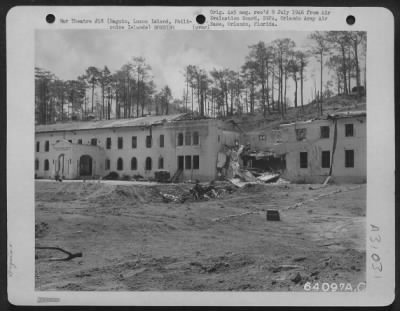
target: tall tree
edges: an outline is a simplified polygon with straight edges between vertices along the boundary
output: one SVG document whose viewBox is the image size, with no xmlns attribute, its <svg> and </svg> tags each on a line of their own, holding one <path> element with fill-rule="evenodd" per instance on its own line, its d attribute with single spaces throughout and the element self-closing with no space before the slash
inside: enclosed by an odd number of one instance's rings
<svg viewBox="0 0 400 311">
<path fill-rule="evenodd" d="M 343 78 L 344 92 L 345 95 L 349 94 L 350 90 L 349 89 L 349 81 L 350 63 L 348 59 L 348 55 L 347 52 L 350 45 L 350 36 L 348 31 L 329 31 L 326 36 L 327 40 L 331 43 L 332 48 L 336 48 L 340 55 L 341 55 L 342 63 Z"/>
<path fill-rule="evenodd" d="M 287 64 L 288 66 L 289 57 L 292 51 L 295 46 L 295 44 L 293 40 L 289 38 L 285 38 L 281 39 L 277 39 L 272 42 L 273 46 L 275 50 L 276 58 L 278 65 L 278 101 L 280 104 L 280 109 L 282 117 L 284 117 L 286 106 L 286 101 L 287 77 L 288 69 Z"/>
<path fill-rule="evenodd" d="M 287 68 L 289 73 L 293 79 L 294 83 L 295 83 L 294 102 L 295 108 L 297 109 L 297 102 L 298 82 L 298 74 L 300 70 L 300 61 L 298 57 L 297 58 L 297 53 L 293 53 L 292 52 L 291 57 L 288 62 Z"/>
<path fill-rule="evenodd" d="M 164 114 L 168 115 L 169 113 L 169 106 L 172 95 L 171 94 L 171 90 L 167 84 L 162 90 L 161 93 L 161 95 L 163 103 L 163 108 Z"/>
<path fill-rule="evenodd" d="M 361 95 L 361 87 L 360 89 L 361 83 L 360 73 L 359 56 L 359 46 L 365 42 L 366 42 L 366 32 L 358 31 L 354 31 L 356 32 L 350 32 L 349 35 L 349 40 L 350 40 L 354 55 L 354 59 L 356 74 L 356 75 L 357 94 L 359 98 Z"/>
<path fill-rule="evenodd" d="M 333 71 L 335 79 L 337 90 L 337 95 L 340 95 L 343 91 L 342 84 L 343 86 L 343 78 L 342 61 L 340 56 L 336 55 L 333 55 L 327 60 L 326 65 L 329 69 Z"/>
<path fill-rule="evenodd" d="M 143 114 L 145 103 L 145 99 L 146 97 L 144 93 L 145 91 L 145 86 L 148 81 L 150 77 L 150 73 L 151 67 L 146 61 L 144 57 L 132 57 L 132 66 L 137 85 L 136 90 L 136 116 L 139 117 L 139 108 L 140 106 Z"/>
<path fill-rule="evenodd" d="M 320 98 L 319 109 L 321 116 L 323 112 L 323 95 L 322 97 L 323 91 L 323 73 L 324 57 L 327 53 L 329 49 L 327 34 L 324 32 L 316 31 L 310 35 L 310 39 L 314 40 L 314 45 L 311 50 L 311 53 L 315 55 L 320 64 Z"/>
<path fill-rule="evenodd" d="M 304 107 L 303 103 L 304 95 L 303 96 L 304 89 L 304 70 L 308 63 L 308 58 L 309 56 L 307 52 L 299 50 L 299 51 L 296 52 L 296 57 L 298 60 L 299 64 L 300 84 L 300 91 L 301 95 L 300 96 L 301 100 L 301 104 L 302 110 Z"/>
<path fill-rule="evenodd" d="M 91 66 L 86 69 L 86 71 L 85 76 L 88 83 L 91 87 L 92 92 L 91 93 L 91 111 L 93 114 L 94 110 L 94 95 L 95 89 L 98 84 L 100 76 L 100 72 L 99 69 L 93 66 Z"/>
<path fill-rule="evenodd" d="M 101 117 L 102 119 L 107 118 L 108 118 L 108 111 L 106 114 L 105 99 L 105 93 L 106 91 L 109 87 L 112 81 L 111 79 L 112 79 L 111 73 L 107 66 L 103 66 L 105 67 L 99 72 L 98 82 L 101 88 L 102 98 L 102 106 Z"/>
</svg>

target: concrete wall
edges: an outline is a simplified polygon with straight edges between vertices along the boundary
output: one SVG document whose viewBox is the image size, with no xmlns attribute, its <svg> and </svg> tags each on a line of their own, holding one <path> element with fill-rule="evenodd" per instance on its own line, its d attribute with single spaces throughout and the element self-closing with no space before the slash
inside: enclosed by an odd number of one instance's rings
<svg viewBox="0 0 400 311">
<path fill-rule="evenodd" d="M 367 170 L 366 144 L 367 140 L 366 133 L 366 117 L 357 117 L 359 118 L 343 119 L 339 119 L 337 124 L 338 128 L 338 137 L 333 166 L 333 170 L 332 177 L 338 182 L 357 182 L 361 183 L 366 182 Z M 354 168 L 345 168 L 345 150 L 354 150 Z M 354 137 L 345 137 L 345 124 L 349 123 L 354 124 Z"/>
<path fill-rule="evenodd" d="M 286 161 L 286 170 L 283 177 L 295 182 L 321 182 L 329 175 L 329 168 L 322 168 L 322 151 L 330 151 L 330 155 L 332 160 L 333 141 L 334 133 L 334 120 L 317 120 L 310 123 L 299 123 L 295 125 L 283 126 L 284 136 L 287 141 L 285 145 Z M 343 118 L 337 120 L 337 143 L 335 151 L 333 155 L 332 180 L 339 182 L 352 182 L 359 183 L 366 181 L 366 117 L 354 117 L 352 118 Z M 345 150 L 354 150 L 354 168 L 349 168 L 345 167 Z M 300 168 L 300 152 L 308 152 L 308 168 Z M 307 132 L 305 141 L 296 141 L 296 129 L 305 128 Z M 345 124 L 354 124 L 354 137 L 345 137 Z M 320 138 L 320 126 L 329 126 L 330 130 L 329 138 Z"/>
<path fill-rule="evenodd" d="M 243 134 L 241 138 L 244 144 L 250 143 L 251 150 L 256 151 L 264 151 L 269 150 L 282 141 L 282 129 L 273 129 L 267 128 L 269 129 L 264 129 L 250 132 Z"/>
<path fill-rule="evenodd" d="M 55 161 L 58 154 L 54 147 L 55 142 L 62 139 L 71 140 L 75 148 L 73 153 L 81 154 L 85 145 L 90 145 L 92 138 L 96 138 L 99 149 L 99 156 L 104 151 L 104 160 L 96 157 L 96 161 L 101 161 L 96 170 L 100 172 L 102 168 L 104 176 L 112 171 L 118 172 L 120 176 L 126 175 L 133 176 L 139 174 L 146 178 L 154 177 L 154 172 L 159 170 L 159 158 L 163 158 L 163 170 L 169 171 L 172 177 L 178 168 L 178 156 L 190 156 L 192 164 L 190 169 L 183 168 L 183 179 L 190 179 L 209 180 L 215 178 L 216 172 L 217 153 L 223 143 L 230 143 L 233 138 L 238 137 L 237 133 L 220 130 L 220 120 L 190 120 L 186 121 L 178 121 L 150 127 L 115 128 L 43 133 L 36 133 L 36 142 L 40 142 L 40 151 L 35 153 L 40 162 L 39 170 L 36 171 L 37 176 L 46 178 L 53 177 L 55 169 L 54 167 L 47 172 L 43 171 L 43 159 L 48 158 L 51 164 Z M 193 156 L 199 156 L 199 169 L 193 169 Z M 152 170 L 146 170 L 145 164 L 148 157 L 152 158 Z M 151 148 L 146 147 L 146 137 L 152 133 L 152 144 Z M 195 131 L 199 134 L 199 141 L 198 145 L 193 145 L 193 135 Z M 137 168 L 132 171 L 131 167 L 132 156 L 137 158 Z M 183 146 L 178 146 L 178 136 L 181 132 L 184 137 Z M 50 140 L 50 152 L 44 152 L 45 140 Z M 123 170 L 117 170 L 117 161 L 120 157 L 123 161 Z M 132 149 L 132 136 L 137 136 L 137 147 Z M 123 149 L 118 149 L 118 136 L 123 138 Z M 186 145 L 185 136 L 188 132 L 191 138 L 191 143 Z M 111 137 L 111 149 L 106 148 L 107 137 Z M 110 159 L 110 169 L 105 169 L 105 160 Z M 164 135 L 164 146 L 160 147 L 160 135 Z M 83 140 L 81 145 L 76 145 L 79 139 Z M 71 156 L 67 159 L 77 161 Z"/>
<path fill-rule="evenodd" d="M 199 120 L 195 121 L 180 121 L 166 125 L 165 131 L 169 133 L 169 144 L 174 147 L 169 151 L 168 160 L 168 169 L 172 175 L 178 170 L 178 157 L 183 156 L 185 161 L 184 160 L 183 180 L 193 180 L 198 179 L 202 181 L 214 179 L 216 175 L 216 171 L 217 141 L 218 121 L 214 120 Z M 199 132 L 199 144 L 193 146 L 193 132 Z M 199 169 L 193 169 L 193 156 L 199 156 Z M 186 168 L 186 157 L 191 157 L 192 164 L 190 169 Z M 178 146 L 178 140 L 179 134 L 182 134 L 184 138 L 184 142 L 182 146 Z M 186 138 L 187 133 L 190 133 L 192 144 L 186 145 Z"/>
<path fill-rule="evenodd" d="M 104 162 L 105 154 L 101 147 L 86 145 L 82 145 L 74 144 L 59 138 L 52 143 L 51 142 L 49 152 L 44 152 L 44 139 L 43 143 L 43 147 L 41 151 L 36 153 L 35 160 L 39 160 L 39 168 L 35 172 L 38 177 L 47 178 L 53 178 L 57 175 L 63 176 L 64 178 L 71 179 L 79 178 L 80 172 L 80 159 L 82 155 L 89 155 L 92 159 L 92 176 L 100 176 L 104 175 Z M 49 169 L 45 171 L 45 160 L 49 160 Z"/>
</svg>

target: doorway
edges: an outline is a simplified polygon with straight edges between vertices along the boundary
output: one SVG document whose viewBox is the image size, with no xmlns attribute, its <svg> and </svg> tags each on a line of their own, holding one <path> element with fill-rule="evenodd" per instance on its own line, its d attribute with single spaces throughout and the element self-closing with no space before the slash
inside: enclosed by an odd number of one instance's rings
<svg viewBox="0 0 400 311">
<path fill-rule="evenodd" d="M 56 176 L 63 177 L 64 175 L 64 158 L 65 158 L 64 154 L 60 154 L 58 157 L 57 161 L 57 165 Z"/>
<path fill-rule="evenodd" d="M 80 158 L 80 176 L 92 176 L 92 157 L 88 155 L 82 155 Z"/>
</svg>

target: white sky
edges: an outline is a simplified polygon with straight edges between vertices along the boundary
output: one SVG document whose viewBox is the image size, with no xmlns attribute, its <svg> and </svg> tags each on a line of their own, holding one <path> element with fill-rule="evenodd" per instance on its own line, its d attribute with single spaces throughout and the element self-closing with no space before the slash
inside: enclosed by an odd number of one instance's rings
<svg viewBox="0 0 400 311">
<path fill-rule="evenodd" d="M 129 61 L 135 56 L 143 56 L 152 68 L 153 77 L 158 90 L 167 84 L 171 87 L 173 97 L 178 98 L 182 97 L 184 86 L 184 79 L 183 74 L 185 66 L 192 64 L 207 70 L 215 68 L 229 68 L 236 71 L 240 69 L 249 51 L 248 46 L 261 41 L 268 43 L 278 38 L 290 38 L 294 40 L 297 48 L 309 49 L 311 42 L 307 37 L 311 32 L 295 31 L 286 32 L 282 31 L 195 31 L 141 31 L 77 30 L 42 30 L 36 32 L 35 66 L 49 70 L 63 80 L 75 79 L 84 72 L 90 65 L 102 68 L 106 65 L 113 72 Z M 319 86 L 319 66 L 315 61 L 311 61 L 306 71 L 307 80 L 304 86 L 305 104 L 310 97 L 311 90 L 314 84 L 310 75 L 315 75 Z M 289 99 L 293 100 L 293 91 L 289 88 L 287 92 Z M 288 85 L 293 83 L 290 78 Z"/>
</svg>

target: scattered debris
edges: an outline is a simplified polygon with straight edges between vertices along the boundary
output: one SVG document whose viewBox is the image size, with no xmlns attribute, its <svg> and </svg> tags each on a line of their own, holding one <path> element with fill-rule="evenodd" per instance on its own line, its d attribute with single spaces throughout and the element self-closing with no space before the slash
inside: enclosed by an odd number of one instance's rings
<svg viewBox="0 0 400 311">
<path fill-rule="evenodd" d="M 220 217 L 212 219 L 213 222 L 214 220 L 214 222 L 223 220 L 231 218 L 244 216 L 252 214 L 258 214 L 261 212 L 257 211 L 253 211 L 251 212 L 247 212 L 239 214 L 230 215 L 222 217 Z"/>
<path fill-rule="evenodd" d="M 316 276 L 321 272 L 317 271 L 313 271 L 315 272 L 312 272 L 310 276 Z"/>
<path fill-rule="evenodd" d="M 212 198 L 218 198 L 219 194 L 216 189 L 213 182 L 212 182 L 207 186 L 202 186 L 197 180 L 195 185 L 190 191 L 195 200 L 208 200 Z"/>
<path fill-rule="evenodd" d="M 282 211 L 281 208 L 339 189 L 344 190 L 358 185 L 330 185 L 324 189 L 309 191 L 307 185 L 290 184 L 277 186 L 261 182 L 239 189 L 227 180 L 214 182 L 214 188 L 221 194 L 220 198 L 189 203 L 193 196 L 183 203 L 162 203 L 160 192 L 180 197 L 184 193 L 189 194 L 195 183 L 166 184 L 94 183 L 64 182 L 36 182 L 36 225 L 45 222 L 49 224 L 49 231 L 45 239 L 36 239 L 36 244 L 42 246 L 59 246 L 72 253 L 83 252 L 85 256 L 67 261 L 47 261 L 53 257 L 67 257 L 68 254 L 55 250 L 37 250 L 35 290 L 53 290 L 70 283 L 79 284 L 83 290 L 93 290 L 97 285 L 102 290 L 122 291 L 165 290 L 224 291 L 247 287 L 248 283 L 255 287 L 246 290 L 263 291 L 301 291 L 303 283 L 307 281 L 334 282 L 338 280 L 365 280 L 365 255 L 364 230 L 365 196 L 366 186 L 362 185 L 359 190 L 329 196 L 294 210 Z M 280 222 L 266 222 L 267 209 L 278 209 L 282 216 Z M 299 272 L 302 279 L 296 284 L 296 277 Z M 202 189 L 210 184 L 201 182 Z M 331 261 L 319 261 L 332 256 Z M 311 218 L 306 212 L 312 208 Z M 335 242 L 340 244 L 321 247 Z M 176 236 L 184 236 L 177 242 Z M 283 238 L 288 246 L 282 245 Z M 272 273 L 273 268 L 280 272 Z M 108 242 L 110 235 L 113 243 Z M 59 244 L 61 236 L 64 242 Z"/>
<path fill-rule="evenodd" d="M 280 176 L 280 174 L 277 174 L 266 172 L 264 173 L 258 177 L 256 178 L 259 180 L 266 183 L 270 183 L 277 182 Z"/>
<path fill-rule="evenodd" d="M 235 190 L 230 184 L 224 183 L 218 185 L 216 182 L 212 181 L 207 185 L 203 185 L 198 181 L 196 181 L 194 186 L 190 189 L 179 194 L 170 194 L 159 192 L 163 199 L 163 202 L 167 203 L 171 202 L 178 203 L 183 203 L 187 201 L 187 200 L 192 201 L 205 201 L 222 197 L 226 193 L 232 194 Z"/>
<path fill-rule="evenodd" d="M 355 186 L 357 187 L 353 187 L 344 189 L 338 189 L 331 192 L 320 194 L 314 197 L 309 199 L 302 202 L 299 202 L 291 206 L 284 208 L 283 209 L 283 210 L 292 209 L 305 205 L 305 203 L 311 202 L 319 199 L 325 197 L 338 193 L 352 191 L 361 188 L 361 186 Z"/>
<path fill-rule="evenodd" d="M 164 183 L 169 182 L 171 178 L 170 173 L 169 171 L 161 170 L 154 172 L 155 179 L 157 182 L 161 182 Z"/>
<path fill-rule="evenodd" d="M 45 222 L 35 223 L 35 238 L 41 238 L 47 235 L 48 231 L 49 231 L 49 227 L 48 223 Z"/>
<path fill-rule="evenodd" d="M 305 269 L 304 266 L 294 265 L 280 265 L 280 266 L 273 268 L 272 272 L 275 273 L 279 272 L 284 271 L 295 269 Z"/>
<path fill-rule="evenodd" d="M 300 273 L 298 272 L 295 277 L 290 280 L 295 283 L 296 284 L 297 284 L 302 281 L 302 277 Z"/>
<path fill-rule="evenodd" d="M 252 184 L 256 184 L 260 182 L 256 181 L 258 182 L 244 182 L 242 181 L 238 178 L 233 178 L 228 180 L 234 185 L 239 188 L 242 188 L 246 186 L 247 185 Z"/>
<path fill-rule="evenodd" d="M 238 174 L 236 174 L 237 177 L 238 175 L 240 179 L 246 182 L 258 182 L 258 180 L 250 171 L 246 170 L 239 170 Z"/>
<path fill-rule="evenodd" d="M 280 214 L 278 210 L 267 210 L 266 215 L 266 217 L 267 221 L 280 221 Z"/>
<path fill-rule="evenodd" d="M 331 175 L 329 175 L 325 180 L 323 183 L 324 186 L 326 186 L 330 180 L 331 179 Z"/>
<path fill-rule="evenodd" d="M 162 197 L 164 203 L 168 203 L 172 202 L 177 203 L 184 203 L 185 200 L 183 196 L 179 196 L 165 193 L 160 192 L 160 194 Z"/>
<path fill-rule="evenodd" d="M 298 258 L 294 258 L 293 261 L 296 262 L 300 262 L 305 260 L 306 259 L 308 258 L 306 257 L 296 257 Z"/>
<path fill-rule="evenodd" d="M 107 175 L 102 178 L 105 180 L 118 180 L 119 178 L 119 174 L 116 172 L 113 171 L 111 172 Z"/>
<path fill-rule="evenodd" d="M 82 253 L 81 252 L 77 253 L 72 253 L 61 248 L 57 247 L 48 247 L 36 246 L 36 249 L 41 249 L 56 250 L 60 251 L 68 255 L 67 257 L 61 258 L 50 258 L 49 261 L 68 261 L 74 258 L 78 257 L 82 257 Z"/>
</svg>

